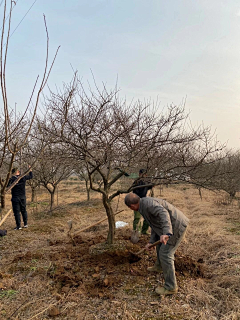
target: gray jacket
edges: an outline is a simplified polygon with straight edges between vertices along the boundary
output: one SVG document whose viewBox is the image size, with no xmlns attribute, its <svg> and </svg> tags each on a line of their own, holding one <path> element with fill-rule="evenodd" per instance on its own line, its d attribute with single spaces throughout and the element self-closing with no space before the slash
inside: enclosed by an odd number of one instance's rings
<svg viewBox="0 0 240 320">
<path fill-rule="evenodd" d="M 161 235 L 171 234 L 172 235 L 168 241 L 168 245 L 175 245 L 178 239 L 185 230 L 190 220 L 178 209 L 166 201 L 162 199 L 147 197 L 140 199 L 139 210 L 138 210 L 151 227 L 151 235 L 150 242 L 153 243 L 158 240 Z"/>
</svg>

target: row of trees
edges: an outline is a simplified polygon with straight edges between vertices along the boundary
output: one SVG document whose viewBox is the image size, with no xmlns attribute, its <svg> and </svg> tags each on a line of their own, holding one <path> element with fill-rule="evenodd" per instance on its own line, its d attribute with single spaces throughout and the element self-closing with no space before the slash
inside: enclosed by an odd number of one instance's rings
<svg viewBox="0 0 240 320">
<path fill-rule="evenodd" d="M 235 177 L 239 155 L 226 152 L 225 146 L 219 143 L 209 127 L 200 126 L 193 127 L 183 107 L 172 105 L 163 109 L 156 103 L 149 101 L 136 101 L 130 103 L 120 97 L 117 87 L 109 91 L 104 84 L 101 89 L 96 85 L 92 88 L 86 89 L 75 72 L 72 81 L 54 92 L 50 91 L 45 97 L 42 106 L 46 112 L 39 113 L 37 108 L 40 96 L 47 82 L 52 66 L 48 69 L 48 34 L 45 22 L 47 38 L 47 51 L 45 68 L 41 83 L 36 90 L 37 80 L 25 110 L 22 114 L 18 114 L 9 108 L 7 96 L 6 81 L 6 64 L 13 0 L 10 5 L 8 27 L 6 21 L 7 1 L 5 1 L 0 58 L 1 85 L 3 105 L 0 121 L 0 169 L 1 207 L 5 207 L 5 194 L 10 191 L 7 187 L 12 167 L 16 163 L 21 166 L 24 159 L 28 164 L 36 166 L 34 171 L 36 178 L 32 185 L 33 189 L 40 183 L 50 192 L 52 205 L 57 184 L 74 170 L 85 179 L 87 188 L 95 191 L 101 194 L 109 225 L 108 242 L 112 243 L 114 239 L 115 227 L 115 221 L 112 206 L 112 201 L 116 196 L 130 191 L 131 187 L 116 189 L 116 185 L 125 175 L 138 172 L 139 168 L 146 168 L 153 183 L 184 181 L 202 187 L 232 190 L 230 194 L 234 195 L 238 188 Z M 33 105 L 33 95 L 36 99 Z"/>
<path fill-rule="evenodd" d="M 26 141 L 16 153 L 13 159 L 9 156 L 11 152 L 5 147 L 8 152 L 4 157 L 4 164 L 1 168 L 7 178 L 3 183 L 7 183 L 10 170 L 15 160 L 19 165 L 20 155 L 24 161 L 35 165 L 34 172 L 36 179 L 32 181 L 33 192 L 40 183 L 51 193 L 51 207 L 54 203 L 54 194 L 58 183 L 70 175 L 73 171 L 86 181 L 87 190 L 91 189 L 101 194 L 109 225 L 108 242 L 112 243 L 114 239 L 115 227 L 115 221 L 112 206 L 112 201 L 116 196 L 130 191 L 131 181 L 128 188 L 116 189 L 116 184 L 124 175 L 138 172 L 141 167 L 147 168 L 153 184 L 184 182 L 195 184 L 199 187 L 203 187 L 228 190 L 226 183 L 230 184 L 230 173 L 234 177 L 232 169 L 229 165 L 238 156 L 227 154 L 224 147 L 217 142 L 210 129 L 203 126 L 193 128 L 188 121 L 188 116 L 182 107 L 172 105 L 164 110 L 150 103 L 138 101 L 130 104 L 120 98 L 116 89 L 109 91 L 103 86 L 101 92 L 97 86 L 94 90 L 85 91 L 82 84 L 75 76 L 72 82 L 57 92 L 50 92 L 44 103 L 46 110 L 45 116 L 36 112 L 36 118 L 32 121 Z M 18 126 L 20 138 L 24 133 L 23 127 Z M 7 189 L 1 188 L 3 200 Z M 237 184 L 231 178 L 231 184 L 237 188 Z"/>
<path fill-rule="evenodd" d="M 217 142 L 210 129 L 202 126 L 196 128 L 192 127 L 183 107 L 170 106 L 164 110 L 149 102 L 138 101 L 130 103 L 120 98 L 117 89 L 109 90 L 104 86 L 86 90 L 75 74 L 71 83 L 67 85 L 57 92 L 51 92 L 45 103 L 47 107 L 47 112 L 44 118 L 38 118 L 38 122 L 42 132 L 53 144 L 65 147 L 72 161 L 83 163 L 87 173 L 91 189 L 101 194 L 109 225 L 108 242 L 113 243 L 115 228 L 115 221 L 112 206 L 112 200 L 120 194 L 130 192 L 130 188 L 116 190 L 115 184 L 127 173 L 137 172 L 139 168 L 143 167 L 147 169 L 155 184 L 159 184 L 163 181 L 170 181 L 187 177 L 191 177 L 191 182 L 204 186 L 204 178 L 209 180 L 211 176 L 204 175 L 204 170 L 224 157 L 222 145 Z M 96 173 L 101 177 L 101 184 L 95 182 L 94 177 Z"/>
</svg>

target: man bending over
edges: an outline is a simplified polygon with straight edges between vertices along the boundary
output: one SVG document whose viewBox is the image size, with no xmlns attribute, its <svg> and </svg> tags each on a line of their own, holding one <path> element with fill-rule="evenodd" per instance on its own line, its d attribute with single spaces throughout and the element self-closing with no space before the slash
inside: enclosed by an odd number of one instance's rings
<svg viewBox="0 0 240 320">
<path fill-rule="evenodd" d="M 133 193 L 128 193 L 125 198 L 125 204 L 131 209 L 139 212 L 149 224 L 151 228 L 151 235 L 149 243 L 145 246 L 148 248 L 150 244 L 160 240 L 161 244 L 156 247 L 157 253 L 157 260 L 154 266 L 147 269 L 150 271 L 163 272 L 165 283 L 163 287 L 158 286 L 155 290 L 159 295 L 170 295 L 178 292 L 178 288 L 175 274 L 174 255 L 176 250 L 184 237 L 189 220 L 181 211 L 166 201 L 162 199 L 148 197 L 142 198 Z"/>
</svg>

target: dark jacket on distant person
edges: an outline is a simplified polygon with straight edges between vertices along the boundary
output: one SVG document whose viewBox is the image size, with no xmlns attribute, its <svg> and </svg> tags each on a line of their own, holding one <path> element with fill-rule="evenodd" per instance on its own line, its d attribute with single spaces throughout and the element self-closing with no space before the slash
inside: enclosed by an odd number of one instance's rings
<svg viewBox="0 0 240 320">
<path fill-rule="evenodd" d="M 133 189 L 133 193 L 137 194 L 140 198 L 146 197 L 148 190 L 152 189 L 152 186 L 150 186 L 146 187 L 148 186 L 144 187 Z M 133 187 L 147 185 L 151 184 L 151 182 L 146 179 L 142 178 L 139 178 L 137 179 L 133 182 L 132 188 Z"/>
<path fill-rule="evenodd" d="M 11 189 L 12 197 L 12 199 L 17 198 L 24 198 L 26 195 L 25 189 L 26 181 L 32 179 L 33 177 L 32 171 L 30 171 L 29 174 L 20 179 L 18 183 Z M 12 185 L 18 178 L 18 176 L 13 175 L 9 180 L 8 186 Z"/>
</svg>

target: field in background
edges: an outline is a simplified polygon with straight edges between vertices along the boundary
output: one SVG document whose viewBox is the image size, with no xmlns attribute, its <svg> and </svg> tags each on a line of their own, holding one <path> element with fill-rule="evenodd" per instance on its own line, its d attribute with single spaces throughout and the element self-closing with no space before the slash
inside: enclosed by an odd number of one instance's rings
<svg viewBox="0 0 240 320">
<path fill-rule="evenodd" d="M 133 263 L 128 258 L 129 251 L 136 252 L 148 242 L 148 236 L 141 237 L 140 242 L 134 245 L 130 241 L 133 214 L 123 203 L 124 195 L 114 200 L 114 210 L 125 210 L 116 217 L 116 221 L 125 221 L 129 225 L 116 231 L 116 243 L 111 249 L 104 245 L 108 229 L 106 221 L 75 237 L 76 246 L 72 246 L 72 242 L 68 235 L 68 221 L 73 220 L 73 233 L 106 217 L 99 193 L 91 193 L 91 199 L 88 203 L 84 185 L 75 179 L 61 183 L 56 198 L 56 207 L 52 213 L 49 212 L 49 195 L 42 189 L 38 191 L 36 203 L 30 203 L 30 189 L 28 189 L 28 202 L 29 228 L 25 230 L 13 231 L 15 225 L 13 216 L 9 217 L 1 228 L 9 230 L 7 236 L 0 239 L 0 319 L 48 319 L 52 317 L 59 319 L 168 319 L 235 320 L 240 319 L 240 221 L 239 204 L 235 202 L 230 203 L 224 195 L 202 190 L 202 201 L 197 189 L 187 185 L 171 186 L 162 190 L 155 188 L 155 197 L 161 196 L 183 211 L 191 220 L 185 240 L 178 249 L 176 259 L 176 270 L 179 287 L 179 293 L 171 297 L 160 298 L 154 291 L 155 286 L 163 283 L 162 275 L 147 273 L 147 267 L 153 265 L 155 260 L 155 252 L 145 253 L 140 261 Z M 7 201 L 8 209 L 11 205 L 9 195 Z"/>
</svg>

